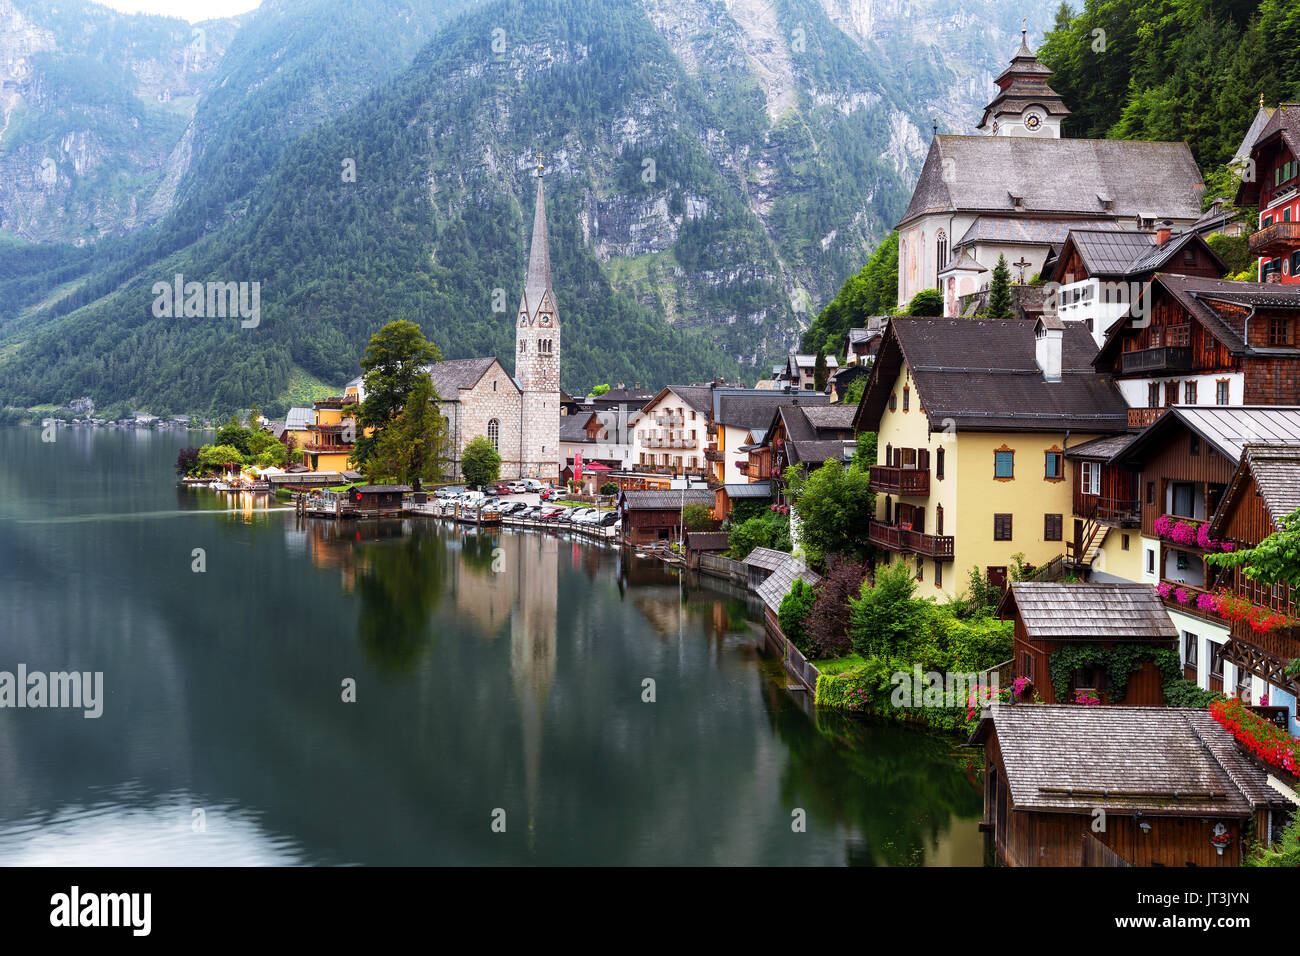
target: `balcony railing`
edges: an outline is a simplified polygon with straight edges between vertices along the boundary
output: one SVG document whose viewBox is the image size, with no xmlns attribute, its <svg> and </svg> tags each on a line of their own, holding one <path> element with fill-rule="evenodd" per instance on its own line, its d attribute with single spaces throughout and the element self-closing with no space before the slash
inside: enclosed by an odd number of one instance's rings
<svg viewBox="0 0 1300 956">
<path fill-rule="evenodd" d="M 930 489 L 930 474 L 928 469 L 907 468 L 895 466 L 875 465 L 870 467 L 870 483 L 872 490 L 881 493 L 918 496 L 928 496 Z"/>
<path fill-rule="evenodd" d="M 714 448 L 707 448 L 704 453 L 706 460 L 713 462 L 720 462 L 724 461 L 724 456 L 723 452 Z"/>
<path fill-rule="evenodd" d="M 954 538 L 950 536 L 943 536 L 914 531 L 909 529 L 872 520 L 869 525 L 869 540 L 874 544 L 895 552 L 909 552 L 941 560 L 952 561 L 954 552 Z"/>
<path fill-rule="evenodd" d="M 1128 427 L 1134 429 L 1144 429 L 1156 421 L 1167 409 L 1163 407 L 1156 408 L 1128 408 Z"/>
<path fill-rule="evenodd" d="M 1121 353 L 1121 369 L 1123 373 L 1188 371 L 1192 369 L 1193 360 L 1192 349 L 1188 346 L 1160 346 Z"/>
<path fill-rule="evenodd" d="M 654 420 L 660 427 L 682 427 L 684 423 L 684 416 L 666 413 L 662 413 L 654 416 Z"/>
<path fill-rule="evenodd" d="M 1168 595 L 1161 595 L 1162 600 L 1166 607 L 1213 622 L 1222 622 L 1223 618 L 1216 612 L 1198 607 L 1197 600 L 1200 595 L 1213 593 L 1213 590 L 1178 581 L 1167 580 L 1162 578 L 1160 591 L 1166 586 L 1171 590 Z M 1186 602 L 1180 601 L 1177 596 L 1180 588 L 1190 597 Z"/>
<path fill-rule="evenodd" d="M 1136 527 L 1140 525 L 1142 515 L 1140 498 L 1106 498 L 1090 495 L 1076 494 L 1075 517 L 1094 520 L 1110 527 Z"/>
<path fill-rule="evenodd" d="M 1278 222 L 1265 227 L 1252 234 L 1248 239 L 1249 252 L 1253 256 L 1273 256 L 1290 252 L 1300 246 L 1300 222 Z"/>
</svg>

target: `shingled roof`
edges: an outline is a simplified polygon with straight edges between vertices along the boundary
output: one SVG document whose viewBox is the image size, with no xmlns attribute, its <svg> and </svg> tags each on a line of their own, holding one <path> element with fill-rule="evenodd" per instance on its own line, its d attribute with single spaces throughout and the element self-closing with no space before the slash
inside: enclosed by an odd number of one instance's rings
<svg viewBox="0 0 1300 956">
<path fill-rule="evenodd" d="M 889 325 L 855 421 L 855 431 L 876 431 L 903 363 L 910 367 L 919 403 L 935 432 L 952 424 L 959 430 L 994 431 L 1059 431 L 1067 428 L 1094 432 L 1123 431 L 1127 426 L 1127 405 L 1111 378 L 1094 373 L 1090 364 L 1097 347 L 1083 323 L 1068 323 L 1062 334 L 1062 372 L 1060 381 L 1047 382 L 1037 364 L 1033 324 L 1020 320 L 985 320 L 896 317 Z"/>
<path fill-rule="evenodd" d="M 1019 617 L 1030 640 L 1074 641 L 1113 640 L 1175 642 L 1179 635 L 1153 585 L 1136 583 L 1017 582 L 1012 585 L 1000 606 L 1000 615 L 1005 618 Z"/>
<path fill-rule="evenodd" d="M 1279 140 L 1286 145 L 1293 156 L 1300 157 L 1300 104 L 1292 103 L 1282 103 L 1272 114 L 1250 146 L 1250 153 L 1252 157 L 1258 149 L 1273 140 Z M 1258 202 L 1262 184 L 1262 176 L 1242 180 L 1236 199 L 1238 205 L 1253 205 Z"/>
<path fill-rule="evenodd" d="M 933 138 L 909 206 L 898 224 L 899 228 L 927 213 L 958 211 L 1057 218 L 1064 213 L 1108 219 L 1138 217 L 1194 221 L 1201 216 L 1201 196 L 1204 190 L 1201 173 L 1187 144 L 1120 140 L 1094 140 L 972 135 L 938 135 Z M 1013 197 L 1019 198 L 1023 212 L 1016 208 Z"/>
<path fill-rule="evenodd" d="M 1226 533 L 1232 511 L 1253 488 L 1260 497 L 1274 529 L 1282 528 L 1282 520 L 1300 507 L 1300 442 L 1284 444 L 1253 444 L 1245 446 L 1237 469 L 1221 499 L 1220 506 L 1212 518 L 1208 532 L 1217 537 Z"/>
<path fill-rule="evenodd" d="M 716 397 L 717 407 L 714 420 L 722 425 L 743 428 L 759 433 L 769 425 L 776 410 L 782 407 L 795 407 L 804 408 L 830 405 L 830 397 L 823 393 L 808 391 L 796 391 L 748 390 L 742 393 L 721 393 Z"/>
<path fill-rule="evenodd" d="M 670 489 L 666 490 L 630 490 L 622 493 L 622 504 L 626 511 L 676 511 L 686 506 L 695 505 L 713 506 L 715 502 L 714 492 L 706 489 Z"/>
<path fill-rule="evenodd" d="M 459 389 L 472 389 L 498 359 L 494 357 L 482 357 L 446 361 L 426 366 L 425 370 L 431 377 L 435 390 L 442 401 L 449 402 L 459 401 Z"/>
<path fill-rule="evenodd" d="M 782 599 L 789 593 L 795 579 L 800 578 L 810 585 L 816 586 L 821 580 L 821 576 L 806 567 L 802 561 L 790 555 L 783 555 L 783 558 L 765 581 L 756 588 L 755 592 L 768 608 L 778 613 Z"/>
<path fill-rule="evenodd" d="M 1300 443 L 1300 406 L 1182 406 L 1176 405 L 1170 407 L 1117 454 L 1116 460 L 1140 465 L 1144 451 L 1160 441 L 1180 423 L 1195 432 L 1218 452 L 1233 462 L 1239 462 L 1247 445 L 1287 445 Z"/>
<path fill-rule="evenodd" d="M 1256 807 L 1287 807 L 1285 799 L 1267 784 L 1267 774 L 1238 749 L 1232 737 L 1206 710 L 1162 707 L 995 704 L 977 727 L 971 743 L 982 743 L 996 733 L 1012 803 L 1016 810 L 1091 812 L 1097 808 L 1111 812 L 1229 818 L 1247 818 Z"/>
</svg>

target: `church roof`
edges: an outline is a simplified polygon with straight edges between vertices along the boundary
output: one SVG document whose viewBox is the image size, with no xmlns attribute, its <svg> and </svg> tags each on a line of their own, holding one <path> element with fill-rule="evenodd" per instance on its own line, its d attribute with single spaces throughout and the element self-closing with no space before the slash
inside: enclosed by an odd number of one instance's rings
<svg viewBox="0 0 1300 956">
<path fill-rule="evenodd" d="M 542 168 L 539 164 L 533 227 L 529 263 L 524 290 L 519 311 L 534 319 L 549 295 L 548 309 L 555 310 L 555 299 L 552 285 Z"/>
<path fill-rule="evenodd" d="M 1119 140 L 1094 140 L 975 135 L 936 135 L 932 141 L 909 206 L 898 225 L 903 226 L 927 213 L 960 211 L 1025 218 L 1060 218 L 1062 214 L 1110 219 L 1140 216 L 1193 222 L 1200 217 L 1204 183 L 1188 144 Z"/>
<path fill-rule="evenodd" d="M 442 401 L 459 401 L 459 390 L 473 388 L 497 360 L 494 356 L 484 358 L 471 358 L 446 361 L 426 366 L 425 369 L 432 379 L 435 390 Z"/>
</svg>

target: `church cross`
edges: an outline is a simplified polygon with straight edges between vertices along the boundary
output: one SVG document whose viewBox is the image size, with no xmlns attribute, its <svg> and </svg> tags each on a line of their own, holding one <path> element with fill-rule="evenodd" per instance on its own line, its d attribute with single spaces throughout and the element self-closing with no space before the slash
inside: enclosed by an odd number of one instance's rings
<svg viewBox="0 0 1300 956">
<path fill-rule="evenodd" d="M 1019 284 L 1023 285 L 1025 281 L 1025 269 L 1029 267 L 1032 263 L 1026 259 L 1022 255 L 1021 259 L 1018 261 L 1011 264 L 1019 269 Z"/>
</svg>

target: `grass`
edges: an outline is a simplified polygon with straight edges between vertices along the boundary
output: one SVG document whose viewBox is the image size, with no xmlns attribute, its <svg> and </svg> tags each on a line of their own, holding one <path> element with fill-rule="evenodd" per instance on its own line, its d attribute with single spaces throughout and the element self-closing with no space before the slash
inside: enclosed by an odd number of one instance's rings
<svg viewBox="0 0 1300 956">
<path fill-rule="evenodd" d="M 865 660 L 856 652 L 842 657 L 823 660 L 814 660 L 813 663 L 822 674 L 837 675 L 864 664 Z"/>
</svg>

